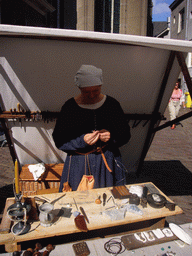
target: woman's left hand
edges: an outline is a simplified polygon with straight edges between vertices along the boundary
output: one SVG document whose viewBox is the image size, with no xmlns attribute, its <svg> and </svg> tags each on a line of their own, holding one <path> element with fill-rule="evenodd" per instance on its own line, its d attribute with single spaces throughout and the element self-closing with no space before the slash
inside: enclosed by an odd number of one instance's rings
<svg viewBox="0 0 192 256">
<path fill-rule="evenodd" d="M 111 136 L 109 131 L 108 131 L 104 129 L 103 129 L 99 131 L 99 136 L 100 140 L 104 142 L 108 142 Z"/>
</svg>

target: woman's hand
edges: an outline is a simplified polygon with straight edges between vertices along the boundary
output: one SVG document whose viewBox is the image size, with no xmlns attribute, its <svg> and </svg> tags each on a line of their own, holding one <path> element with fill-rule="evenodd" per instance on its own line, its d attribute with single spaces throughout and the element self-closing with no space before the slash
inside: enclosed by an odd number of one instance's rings
<svg viewBox="0 0 192 256">
<path fill-rule="evenodd" d="M 108 131 L 104 129 L 103 129 L 99 131 L 99 136 L 100 140 L 104 142 L 108 142 L 111 136 L 109 131 Z"/>
<path fill-rule="evenodd" d="M 100 136 L 99 131 L 94 131 L 93 133 L 89 133 L 84 136 L 84 141 L 89 145 L 91 145 L 95 144 L 98 140 Z"/>
</svg>

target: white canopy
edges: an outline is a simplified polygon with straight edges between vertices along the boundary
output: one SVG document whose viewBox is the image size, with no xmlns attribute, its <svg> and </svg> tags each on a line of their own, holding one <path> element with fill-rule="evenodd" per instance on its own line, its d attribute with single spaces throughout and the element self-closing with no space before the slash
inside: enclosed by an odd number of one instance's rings
<svg viewBox="0 0 192 256">
<path fill-rule="evenodd" d="M 102 89 L 103 93 L 110 95 L 118 100 L 128 116 L 132 136 L 130 142 L 121 148 L 124 163 L 128 171 L 136 171 L 142 158 L 146 153 L 152 137 L 151 129 L 159 124 L 159 120 L 153 121 L 155 116 L 163 115 L 180 71 L 180 67 L 177 60 L 174 56 L 174 51 L 183 52 L 185 57 L 187 52 L 192 52 L 192 42 L 179 40 L 163 39 L 146 37 L 70 30 L 0 25 L 0 90 L 1 96 L 0 103 L 4 112 L 17 107 L 18 102 L 24 110 L 59 112 L 65 101 L 79 93 L 74 82 L 76 72 L 82 64 L 91 64 L 103 69 L 104 84 Z M 52 132 L 55 125 L 55 120 L 45 121 L 22 121 L 22 125 L 18 120 L 14 121 L 8 119 L 8 126 L 11 130 L 11 137 L 19 160 L 21 165 L 41 162 L 48 163 L 56 163 L 65 161 L 65 154 L 56 148 L 52 139 Z M 151 120 L 146 122 L 147 118 Z"/>
</svg>

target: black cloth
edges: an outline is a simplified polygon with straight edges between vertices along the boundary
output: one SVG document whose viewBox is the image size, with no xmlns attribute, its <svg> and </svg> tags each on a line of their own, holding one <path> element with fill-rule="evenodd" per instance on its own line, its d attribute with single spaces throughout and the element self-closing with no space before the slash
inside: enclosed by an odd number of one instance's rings
<svg viewBox="0 0 192 256">
<path fill-rule="evenodd" d="M 99 130 L 106 129 L 111 133 L 111 137 L 106 146 L 103 149 L 103 151 L 109 166 L 114 171 L 110 173 L 105 165 L 100 153 L 94 152 L 88 155 L 91 173 L 95 179 L 95 188 L 118 185 L 124 184 L 125 174 L 121 162 L 121 158 L 119 148 L 120 147 L 128 142 L 130 138 L 130 128 L 126 119 L 123 111 L 118 101 L 108 95 L 102 106 L 94 110 L 82 108 L 76 102 L 73 98 L 69 99 L 63 106 L 57 121 L 53 134 L 54 141 L 57 148 L 67 153 L 67 157 L 65 162 L 60 185 L 60 191 L 62 191 L 63 183 L 67 181 L 68 173 L 69 171 L 69 183 L 74 191 L 76 190 L 85 171 L 85 156 L 77 153 L 84 153 L 92 151 L 98 146 L 102 146 L 106 144 L 100 141 L 97 142 L 96 145 L 91 146 L 85 143 L 84 138 L 85 134 L 90 133 L 94 130 Z M 69 156 L 72 154 L 70 167 L 69 169 Z M 86 171 L 88 175 L 88 171 L 86 167 Z"/>
</svg>

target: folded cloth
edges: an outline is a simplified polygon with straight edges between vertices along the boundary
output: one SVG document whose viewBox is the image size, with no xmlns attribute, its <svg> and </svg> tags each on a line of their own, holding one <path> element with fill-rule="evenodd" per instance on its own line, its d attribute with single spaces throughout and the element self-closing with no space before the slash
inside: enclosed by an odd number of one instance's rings
<svg viewBox="0 0 192 256">
<path fill-rule="evenodd" d="M 138 185 L 133 185 L 129 188 L 129 192 L 132 194 L 135 194 L 139 197 L 141 198 L 143 194 L 143 187 Z"/>
<path fill-rule="evenodd" d="M 33 175 L 35 181 L 38 180 L 39 176 L 40 178 L 41 176 L 45 171 L 46 167 L 45 169 L 45 164 L 43 163 L 38 163 L 40 164 L 36 164 L 30 165 L 28 166 L 29 170 Z"/>
</svg>

